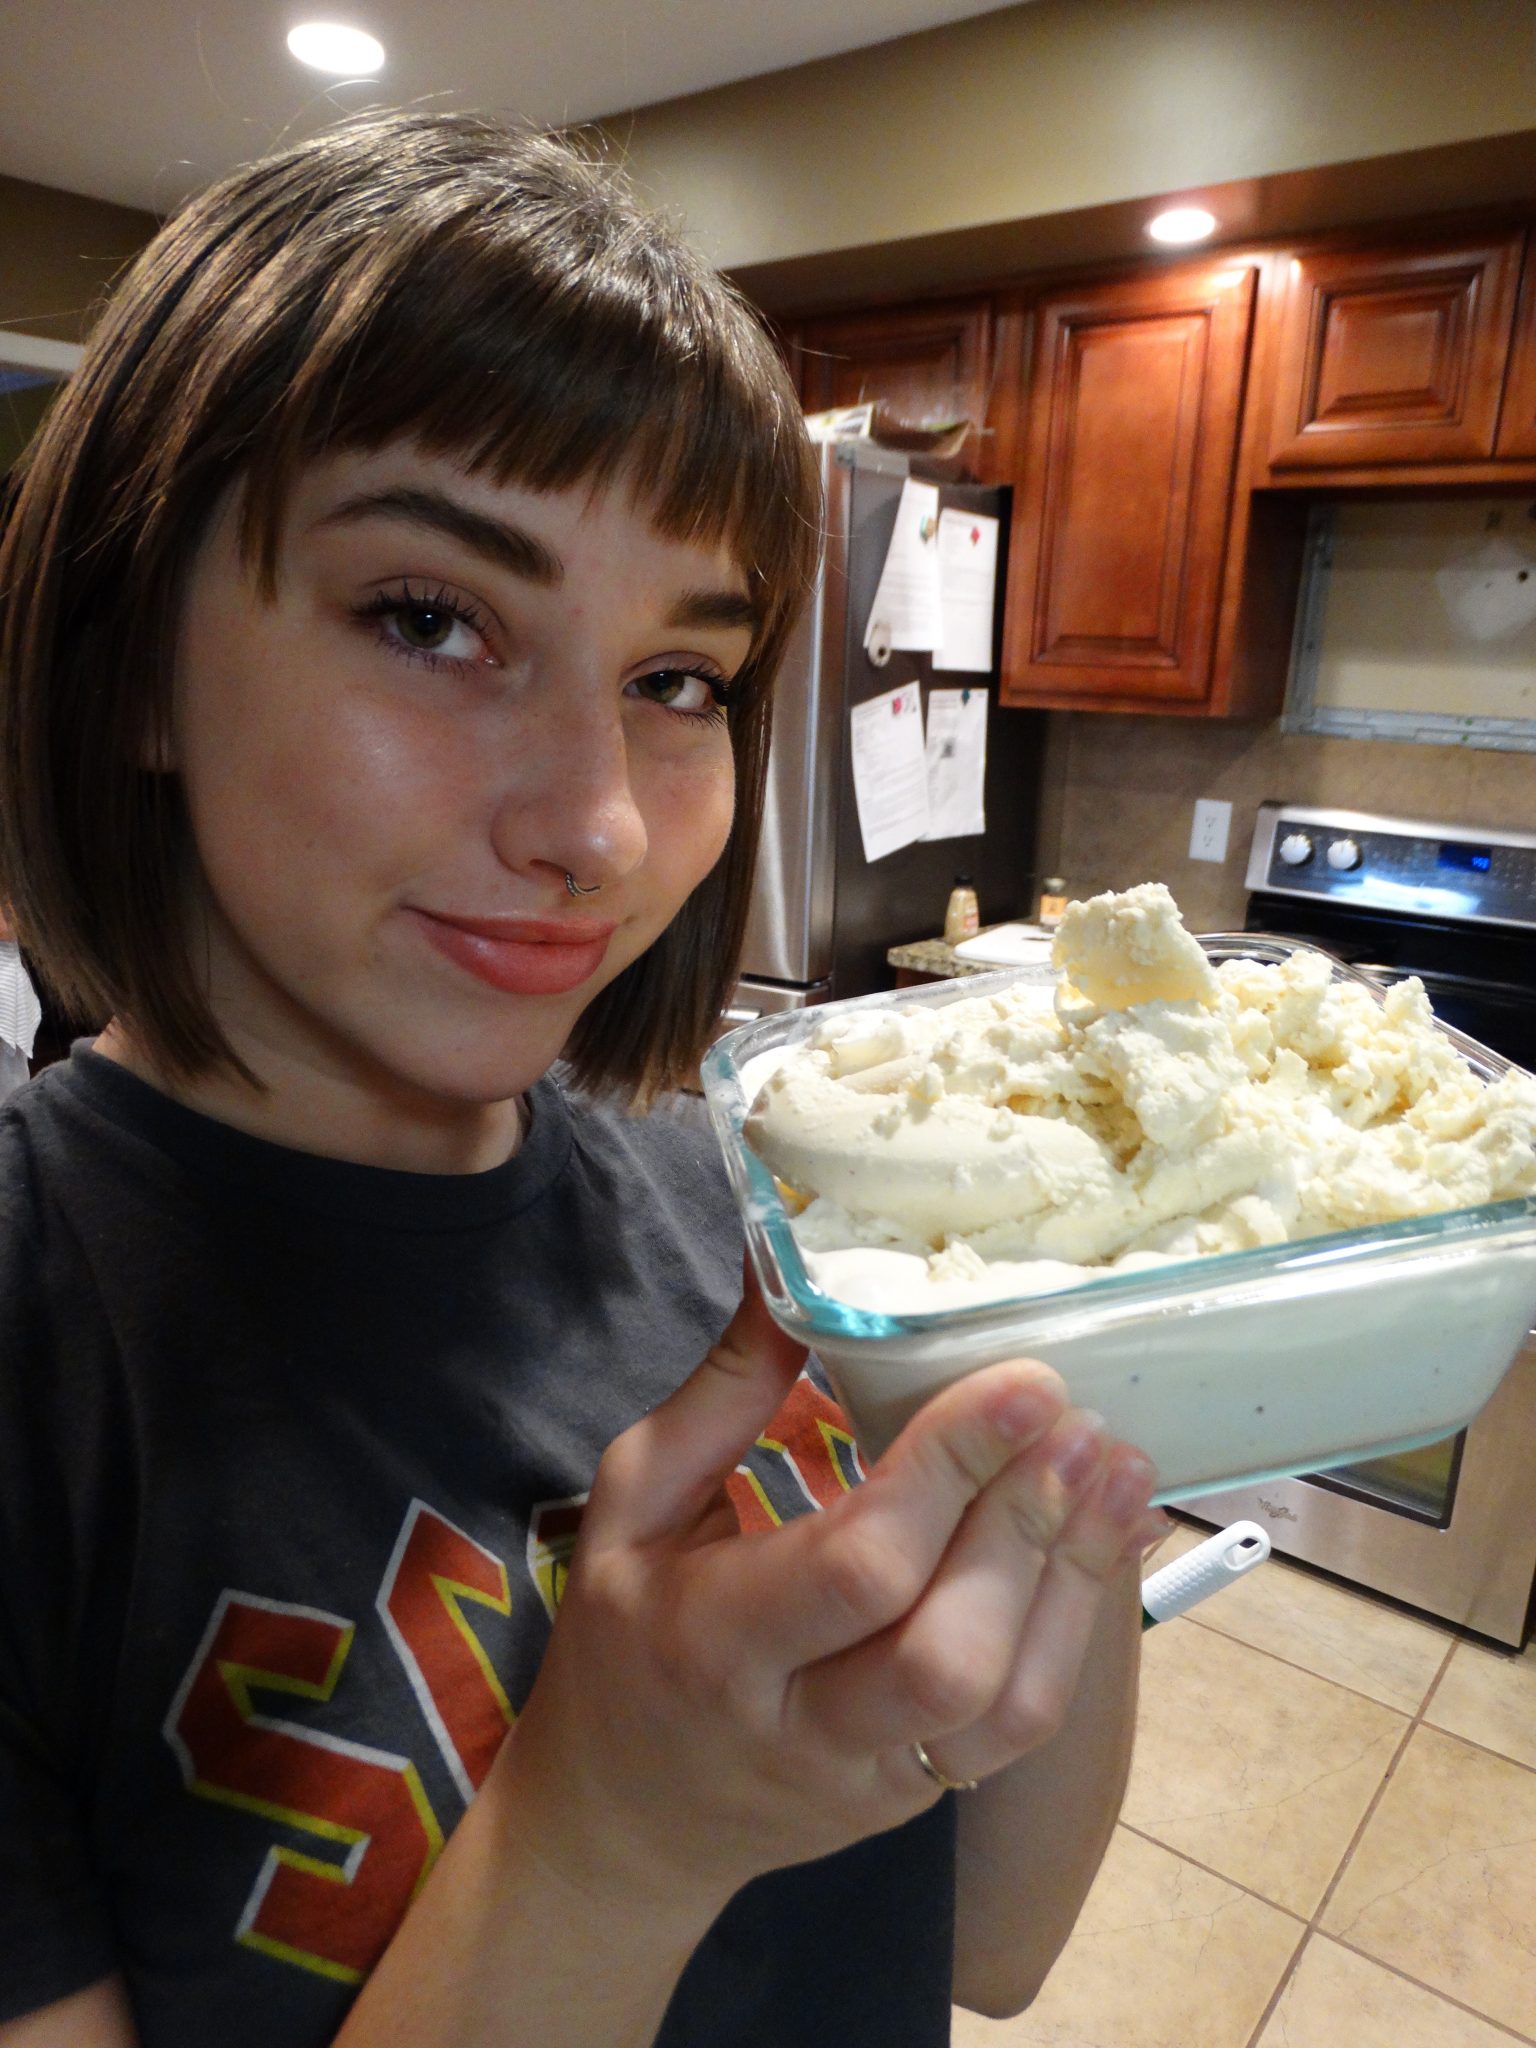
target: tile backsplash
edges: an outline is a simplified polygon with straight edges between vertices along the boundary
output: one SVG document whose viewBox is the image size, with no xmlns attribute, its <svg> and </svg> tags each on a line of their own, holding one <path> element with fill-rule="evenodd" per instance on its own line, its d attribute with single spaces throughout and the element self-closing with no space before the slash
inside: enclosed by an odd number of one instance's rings
<svg viewBox="0 0 1536 2048">
<path fill-rule="evenodd" d="M 1244 880 L 1257 807 L 1266 799 L 1363 810 L 1449 823 L 1536 830 L 1536 754 L 1285 734 L 1277 723 L 1258 725 L 1159 717 L 1061 713 L 1047 723 L 1041 871 L 1062 873 L 1075 897 L 1155 879 L 1170 886 L 1193 930 L 1241 929 L 1246 899 Z M 1193 804 L 1200 796 L 1230 801 L 1233 807 L 1227 859 L 1219 864 L 1188 859 Z"/>
</svg>

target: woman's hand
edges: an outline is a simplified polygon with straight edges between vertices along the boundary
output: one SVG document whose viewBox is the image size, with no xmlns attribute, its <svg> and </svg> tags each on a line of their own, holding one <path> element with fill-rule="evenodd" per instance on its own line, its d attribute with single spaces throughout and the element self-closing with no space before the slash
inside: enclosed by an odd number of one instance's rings
<svg viewBox="0 0 1536 2048">
<path fill-rule="evenodd" d="M 1107 1439 L 1100 1420 L 1069 1407 L 1057 1375 L 1029 1360 L 998 1364 L 963 1379 L 928 1402 L 862 1484 L 827 1509 L 763 1534 L 741 1535 L 725 1492 L 726 1478 L 784 1397 L 804 1358 L 750 1293 L 700 1369 L 666 1402 L 615 1442 L 601 1463 L 547 1656 L 526 1707 L 496 1766 L 508 1807 L 548 1861 L 591 1896 L 621 1898 L 641 1874 L 705 1924 L 743 1882 L 767 1869 L 822 1854 L 911 1817 L 939 1796 L 911 1747 L 920 1740 L 939 1769 L 955 1779 L 987 1776 L 1052 1736 L 1068 1708 L 1105 1582 L 1144 1540 L 1153 1469 L 1133 1448 Z"/>
</svg>

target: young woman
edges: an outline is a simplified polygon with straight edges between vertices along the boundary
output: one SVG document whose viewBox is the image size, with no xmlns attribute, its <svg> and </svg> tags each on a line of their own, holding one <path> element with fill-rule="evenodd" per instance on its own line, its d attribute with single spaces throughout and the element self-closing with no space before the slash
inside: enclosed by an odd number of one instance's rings
<svg viewBox="0 0 1536 2048">
<path fill-rule="evenodd" d="M 55 988 L 100 1034 L 19 1093 L 0 1118 L 0 2032 L 2 2048 L 460 2047 L 777 2048 L 947 2040 L 951 1996 L 993 2012 L 1026 2002 L 1064 1939 L 1108 1838 L 1127 1768 L 1149 1467 L 1028 1361 L 979 1372 L 933 1402 L 860 1486 L 830 1403 L 740 1281 L 740 1242 L 713 1147 L 683 1118 L 638 1114 L 696 1060 L 731 973 L 755 845 L 772 673 L 814 566 L 818 504 L 793 392 L 748 310 L 606 176 L 561 145 L 476 119 L 409 116 L 363 122 L 225 180 L 171 223 L 128 276 L 30 459 L 0 559 L 0 891 Z M 810 1489 L 827 1509 L 785 1520 L 785 1494 Z"/>
</svg>

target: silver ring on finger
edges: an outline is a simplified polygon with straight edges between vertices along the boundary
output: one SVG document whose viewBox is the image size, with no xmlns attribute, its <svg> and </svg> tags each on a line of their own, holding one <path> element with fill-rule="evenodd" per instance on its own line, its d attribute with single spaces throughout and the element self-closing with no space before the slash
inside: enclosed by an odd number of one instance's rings
<svg viewBox="0 0 1536 2048">
<path fill-rule="evenodd" d="M 946 1791 L 963 1792 L 975 1790 L 980 1782 L 977 1778 L 957 1779 L 949 1777 L 936 1765 L 921 1741 L 914 1741 L 911 1745 L 912 1752 L 917 1762 L 929 1779 Z"/>
</svg>

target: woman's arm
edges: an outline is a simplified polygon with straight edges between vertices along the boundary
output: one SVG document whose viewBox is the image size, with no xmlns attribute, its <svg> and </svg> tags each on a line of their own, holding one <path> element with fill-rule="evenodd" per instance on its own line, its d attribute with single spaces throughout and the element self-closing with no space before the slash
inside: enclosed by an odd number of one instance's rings
<svg viewBox="0 0 1536 2048">
<path fill-rule="evenodd" d="M 138 2048 L 138 2039 L 121 1979 L 112 1977 L 10 2023 L 0 2023 L 0 2048 Z"/>
<path fill-rule="evenodd" d="M 919 1738 L 952 1777 L 999 1771 L 1051 1734 L 1077 1683 L 1101 1588 L 1141 1529 L 1151 1469 L 1068 1406 L 1057 1376 L 1027 1361 L 995 1366 L 958 1382 L 925 1407 L 862 1484 L 827 1509 L 761 1535 L 739 1535 L 723 1483 L 789 1388 L 801 1357 L 751 1299 L 698 1374 L 608 1451 L 596 1480 L 556 1624 L 536 1683 L 490 1774 L 354 2006 L 335 2048 L 511 2048 L 558 2039 L 563 2048 L 649 2048 L 686 1960 L 731 1895 L 761 1871 L 819 1856 L 913 1817 L 938 1796 L 911 1748 Z M 1111 1513 L 1103 1481 L 1117 1471 L 1126 1481 Z M 1060 1541 L 1073 1543 L 1071 1567 L 1047 1569 Z"/>
<path fill-rule="evenodd" d="M 1095 1645 L 1082 1717 L 1061 1737 L 1106 1586 L 1139 1545 L 1151 1468 L 1069 1405 L 1054 1373 L 1023 1360 L 979 1370 L 933 1398 L 861 1484 L 826 1509 L 760 1535 L 741 1535 L 724 1489 L 731 1471 L 786 1394 L 802 1359 L 752 1298 L 693 1378 L 608 1450 L 596 1478 L 559 1612 L 535 1686 L 487 1777 L 336 2036 L 336 2048 L 649 2048 L 687 1958 L 730 1897 L 760 1872 L 820 1856 L 913 1817 L 938 1796 L 912 1745 L 953 1778 L 1005 1776 L 977 1799 L 967 1851 L 964 1905 L 966 1992 L 978 1966 L 992 1981 L 973 1995 L 1004 1999 L 1037 1980 L 1037 1916 L 1065 1935 L 1113 1817 L 1120 1781 L 1109 1766 L 1131 1666 L 1117 1680 Z M 136 2048 L 122 1992 L 104 1985 L 12 2025 L 0 2048 Z M 1036 1836 L 1043 1814 L 1071 1846 L 1060 1866 L 1016 1862 L 1012 1814 L 1027 1803 Z M 1057 1761 L 1009 1789 L 1020 1756 L 1054 1740 Z M 1021 1884 L 1057 1889 L 1009 1913 L 1006 1893 Z"/>
<path fill-rule="evenodd" d="M 1140 1563 L 1128 1561 L 1103 1599 L 1072 1708 L 1056 1735 L 959 1801 L 955 2002 L 993 2018 L 1022 2011 L 1035 1998 L 1070 1933 L 1113 1833 L 1131 1764 L 1141 1643 Z"/>
</svg>

